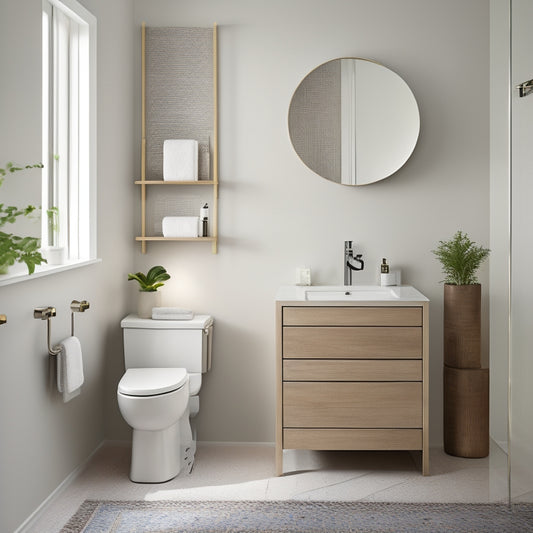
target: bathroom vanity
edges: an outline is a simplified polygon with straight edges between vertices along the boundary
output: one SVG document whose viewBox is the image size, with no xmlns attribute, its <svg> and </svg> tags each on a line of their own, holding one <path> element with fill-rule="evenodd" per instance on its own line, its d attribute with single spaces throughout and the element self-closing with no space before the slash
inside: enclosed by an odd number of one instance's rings
<svg viewBox="0 0 533 533">
<path fill-rule="evenodd" d="M 357 286 L 335 287 L 311 287 L 292 286 L 279 288 L 276 301 L 277 367 L 276 465 L 278 475 L 283 474 L 283 449 L 331 450 L 418 450 L 422 452 L 422 474 L 429 475 L 428 433 L 429 429 L 428 404 L 428 304 L 428 299 L 411 286 L 391 287 Z"/>
</svg>

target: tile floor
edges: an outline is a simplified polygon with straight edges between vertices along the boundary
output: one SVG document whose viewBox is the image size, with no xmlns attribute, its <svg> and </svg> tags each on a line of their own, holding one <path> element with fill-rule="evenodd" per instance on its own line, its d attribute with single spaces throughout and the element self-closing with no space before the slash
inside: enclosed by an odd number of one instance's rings
<svg viewBox="0 0 533 533">
<path fill-rule="evenodd" d="M 130 447 L 108 443 L 99 449 L 79 476 L 57 496 L 25 531 L 29 533 L 57 533 L 85 499 L 142 500 L 271 500 L 293 499 L 304 500 L 434 502 L 507 502 L 507 475 L 506 456 L 496 445 L 492 446 L 490 457 L 483 459 L 465 459 L 448 456 L 441 449 L 432 449 L 430 455 L 431 476 L 422 477 L 418 457 L 408 452 L 316 452 L 288 450 L 284 452 L 284 476 L 275 477 L 274 448 L 267 446 L 228 446 L 199 444 L 192 473 L 161 484 L 136 484 L 128 480 Z"/>
</svg>

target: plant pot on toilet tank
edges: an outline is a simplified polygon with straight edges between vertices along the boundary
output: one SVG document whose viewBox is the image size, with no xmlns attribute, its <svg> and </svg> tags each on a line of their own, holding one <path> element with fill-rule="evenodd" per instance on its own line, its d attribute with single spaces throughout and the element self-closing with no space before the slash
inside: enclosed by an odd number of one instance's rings
<svg viewBox="0 0 533 533">
<path fill-rule="evenodd" d="M 139 289 L 137 305 L 137 313 L 140 318 L 152 318 L 152 309 L 155 307 L 160 307 L 161 301 L 161 292 L 158 290 L 170 277 L 165 268 L 159 265 L 153 267 L 145 274 L 141 272 L 134 274 L 128 274 L 128 280 L 136 280 L 139 285 Z"/>
<path fill-rule="evenodd" d="M 464 457 L 485 457 L 489 451 L 489 370 L 481 368 L 481 288 L 476 275 L 481 263 L 489 256 L 489 250 L 477 245 L 469 239 L 467 235 L 459 231 L 448 241 L 440 241 L 438 247 L 433 252 L 441 263 L 444 275 L 444 344 L 443 349 L 444 363 L 443 374 L 444 396 L 444 448 L 447 454 Z"/>
</svg>

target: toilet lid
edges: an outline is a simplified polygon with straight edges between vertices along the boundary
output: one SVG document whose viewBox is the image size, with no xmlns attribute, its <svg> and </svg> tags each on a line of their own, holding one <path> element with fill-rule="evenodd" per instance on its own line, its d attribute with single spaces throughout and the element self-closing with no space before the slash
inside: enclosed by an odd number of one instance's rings
<svg viewBox="0 0 533 533">
<path fill-rule="evenodd" d="M 123 394 L 133 396 L 149 396 L 161 394 L 173 391 L 178 389 L 186 383 L 188 375 L 186 369 L 182 368 L 132 368 L 127 370 L 121 379 L 118 386 L 118 391 Z"/>
</svg>

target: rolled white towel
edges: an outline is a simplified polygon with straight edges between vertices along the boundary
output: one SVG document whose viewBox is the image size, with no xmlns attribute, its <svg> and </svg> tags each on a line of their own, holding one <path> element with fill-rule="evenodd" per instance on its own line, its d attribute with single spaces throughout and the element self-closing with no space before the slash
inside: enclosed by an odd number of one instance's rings
<svg viewBox="0 0 533 533">
<path fill-rule="evenodd" d="M 63 340 L 59 345 L 61 349 L 57 357 L 57 383 L 58 391 L 63 394 L 63 401 L 68 402 L 73 398 L 80 394 L 80 389 L 84 381 L 82 353 L 80 341 L 77 337 L 72 336 Z"/>
<path fill-rule="evenodd" d="M 173 307 L 154 307 L 152 310 L 152 319 L 165 320 L 191 320 L 194 316 L 193 310 L 184 309 Z"/>
<path fill-rule="evenodd" d="M 190 217 L 180 216 L 169 216 L 162 219 L 162 231 L 164 237 L 198 237 L 199 217 L 195 216 Z"/>
<path fill-rule="evenodd" d="M 170 139 L 163 142 L 163 179 L 166 181 L 194 181 L 198 180 L 198 141 L 190 139 Z"/>
</svg>

